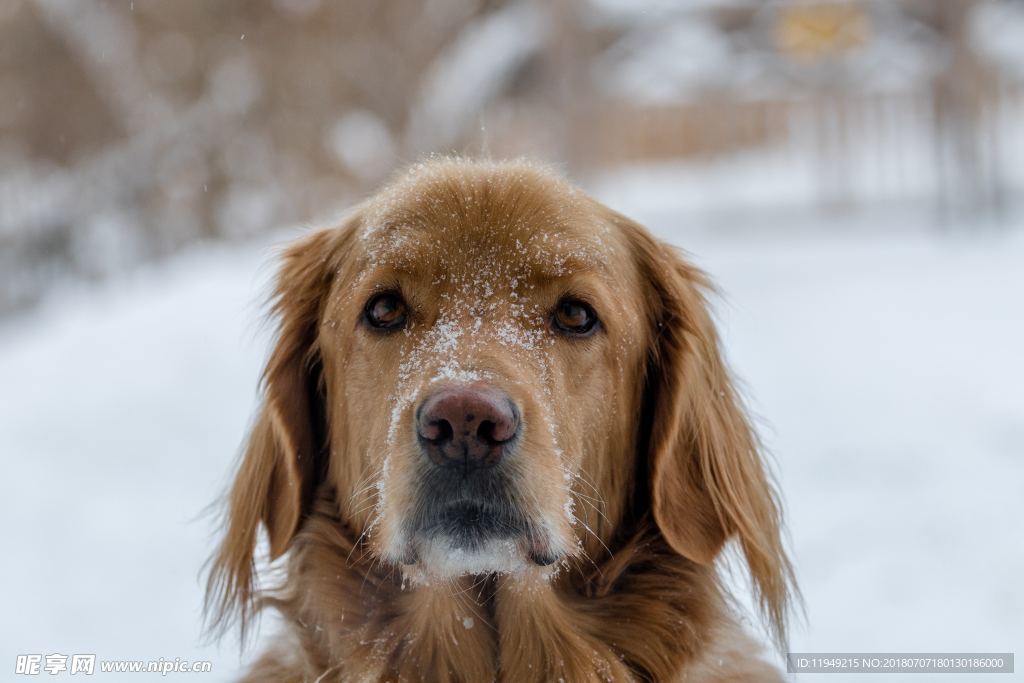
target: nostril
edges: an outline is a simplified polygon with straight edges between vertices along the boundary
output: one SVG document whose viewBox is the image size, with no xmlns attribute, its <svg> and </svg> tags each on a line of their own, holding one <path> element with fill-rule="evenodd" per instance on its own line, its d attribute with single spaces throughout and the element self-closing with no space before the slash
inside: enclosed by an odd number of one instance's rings
<svg viewBox="0 0 1024 683">
<path fill-rule="evenodd" d="M 428 422 L 420 431 L 420 435 L 426 440 L 439 445 L 450 441 L 453 437 L 454 432 L 451 424 L 446 419 L 439 419 Z"/>
<path fill-rule="evenodd" d="M 477 432 L 477 437 L 483 441 L 491 445 L 494 445 L 499 442 L 494 437 L 496 426 L 494 422 L 489 420 L 483 420 L 478 427 Z"/>
<path fill-rule="evenodd" d="M 482 420 L 477 430 L 477 438 L 492 446 L 502 445 L 514 438 L 518 431 L 519 418 L 516 410 L 511 405 L 508 413 L 496 412 L 491 420 Z"/>
</svg>

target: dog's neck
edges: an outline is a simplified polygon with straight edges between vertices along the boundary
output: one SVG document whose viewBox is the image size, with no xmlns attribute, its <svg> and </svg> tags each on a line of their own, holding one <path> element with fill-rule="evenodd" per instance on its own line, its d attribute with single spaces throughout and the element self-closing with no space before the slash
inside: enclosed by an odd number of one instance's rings
<svg viewBox="0 0 1024 683">
<path fill-rule="evenodd" d="M 673 554 L 655 530 L 643 525 L 617 547 L 607 561 L 565 570 L 549 581 L 509 575 L 462 578 L 415 585 L 403 580 L 399 570 L 378 565 L 354 540 L 328 501 L 320 501 L 291 549 L 285 586 L 261 597 L 261 606 L 273 606 L 283 614 L 298 641 L 299 660 L 288 664 L 310 680 L 398 680 L 466 681 L 509 680 L 667 680 L 679 674 L 701 645 L 698 634 L 711 633 L 724 614 L 713 572 Z"/>
</svg>

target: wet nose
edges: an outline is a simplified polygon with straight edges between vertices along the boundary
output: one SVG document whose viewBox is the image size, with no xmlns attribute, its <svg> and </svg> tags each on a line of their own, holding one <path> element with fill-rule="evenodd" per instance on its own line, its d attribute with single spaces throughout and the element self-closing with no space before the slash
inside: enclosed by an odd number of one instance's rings
<svg viewBox="0 0 1024 683">
<path fill-rule="evenodd" d="M 467 470 L 493 466 L 499 462 L 519 429 L 519 414 L 511 400 L 504 392 L 487 385 L 471 384 L 444 388 L 431 395 L 422 402 L 417 411 L 417 430 L 421 446 L 428 457 L 439 466 L 463 467 Z"/>
</svg>

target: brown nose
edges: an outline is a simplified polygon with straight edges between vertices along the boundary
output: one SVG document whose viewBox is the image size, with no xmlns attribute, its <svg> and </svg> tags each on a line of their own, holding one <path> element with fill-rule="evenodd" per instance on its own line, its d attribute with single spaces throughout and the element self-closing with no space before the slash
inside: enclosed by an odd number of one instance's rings
<svg viewBox="0 0 1024 683">
<path fill-rule="evenodd" d="M 519 421 L 518 412 L 511 400 L 504 392 L 486 385 L 470 384 L 442 389 L 428 397 L 417 410 L 417 430 L 422 448 L 436 465 L 462 467 L 467 470 L 492 466 L 498 463 L 518 431 Z"/>
</svg>

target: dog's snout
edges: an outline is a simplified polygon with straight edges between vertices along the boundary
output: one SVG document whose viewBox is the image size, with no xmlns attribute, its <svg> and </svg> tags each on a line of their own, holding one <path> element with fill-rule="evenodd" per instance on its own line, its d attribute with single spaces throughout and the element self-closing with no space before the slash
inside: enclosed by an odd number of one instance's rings
<svg viewBox="0 0 1024 683">
<path fill-rule="evenodd" d="M 435 464 L 443 466 L 462 466 L 468 469 L 493 466 L 498 463 L 520 428 L 518 412 L 511 400 L 504 392 L 486 385 L 472 384 L 442 389 L 428 397 L 418 408 L 416 422 L 421 444 L 425 452 Z"/>
</svg>

